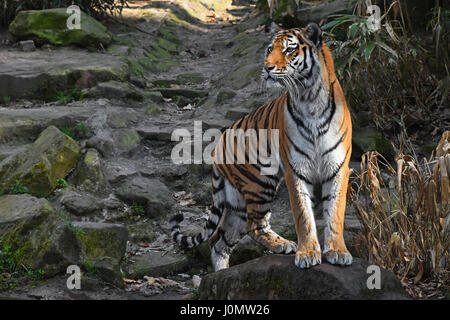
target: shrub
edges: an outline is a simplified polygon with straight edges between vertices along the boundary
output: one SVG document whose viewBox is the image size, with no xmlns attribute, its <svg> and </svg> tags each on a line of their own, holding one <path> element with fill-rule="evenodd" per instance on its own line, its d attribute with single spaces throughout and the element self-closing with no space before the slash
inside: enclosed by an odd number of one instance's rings
<svg viewBox="0 0 450 320">
<path fill-rule="evenodd" d="M 321 28 L 326 32 L 327 44 L 332 48 L 335 59 L 336 71 L 341 82 L 349 105 L 355 111 L 366 111 L 376 126 L 384 130 L 399 129 L 398 124 L 403 121 L 408 128 L 420 123 L 431 123 L 437 127 L 445 127 L 441 116 L 448 101 L 450 84 L 448 73 L 448 48 L 450 24 L 450 12 L 437 6 L 429 13 L 428 30 L 429 34 L 424 34 L 425 30 L 413 34 L 409 23 L 408 13 L 401 11 L 405 1 L 395 1 L 382 15 L 379 30 L 370 30 L 364 8 L 359 10 L 360 14 L 335 16 Z M 429 42 L 434 35 L 434 43 Z"/>
<path fill-rule="evenodd" d="M 448 286 L 450 262 L 449 248 L 450 244 L 450 194 L 448 172 L 450 172 L 450 131 L 446 131 L 443 136 L 438 146 L 435 157 L 420 164 L 414 157 L 398 152 L 396 159 L 397 168 L 392 167 L 381 155 L 373 151 L 364 154 L 361 163 L 361 173 L 351 182 L 350 197 L 350 202 L 356 210 L 358 218 L 363 226 L 363 231 L 358 236 L 356 242 L 360 256 L 366 258 L 371 262 L 384 267 L 396 273 L 406 283 L 409 279 L 415 284 L 422 280 L 429 279 L 444 279 Z"/>
</svg>

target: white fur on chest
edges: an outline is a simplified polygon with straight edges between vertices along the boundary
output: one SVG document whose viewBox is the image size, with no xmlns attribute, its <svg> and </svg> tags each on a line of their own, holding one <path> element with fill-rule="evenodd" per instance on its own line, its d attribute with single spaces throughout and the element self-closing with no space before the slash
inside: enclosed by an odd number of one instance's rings
<svg viewBox="0 0 450 320">
<path fill-rule="evenodd" d="M 322 125 L 327 117 L 316 118 L 312 117 L 305 117 L 301 119 L 305 128 L 299 127 L 287 110 L 285 108 L 286 129 L 291 141 L 287 142 L 289 146 L 291 164 L 295 169 L 299 173 L 310 181 L 315 183 L 319 183 L 325 178 L 329 177 L 342 163 L 346 155 L 346 151 L 342 143 L 333 149 L 342 137 L 342 133 L 339 130 L 342 109 L 337 107 L 330 123 L 327 131 L 323 134 L 319 134 Z M 290 143 L 293 142 L 296 147 Z"/>
</svg>

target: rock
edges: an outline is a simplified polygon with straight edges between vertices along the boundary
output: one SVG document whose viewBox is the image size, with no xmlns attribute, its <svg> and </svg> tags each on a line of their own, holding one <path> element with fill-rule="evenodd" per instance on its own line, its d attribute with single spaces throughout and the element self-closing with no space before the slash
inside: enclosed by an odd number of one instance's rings
<svg viewBox="0 0 450 320">
<path fill-rule="evenodd" d="M 366 152 L 371 151 L 377 151 L 385 157 L 390 158 L 392 151 L 392 149 L 388 141 L 386 140 L 381 132 L 373 128 L 369 127 L 363 128 L 355 128 L 352 135 L 352 158 L 356 160 L 360 160 L 361 156 Z"/>
<path fill-rule="evenodd" d="M 250 111 L 250 110 L 245 108 L 239 107 L 235 108 L 232 108 L 227 110 L 225 117 L 228 119 L 235 121 L 242 118 L 243 116 L 247 115 Z"/>
<path fill-rule="evenodd" d="M 143 93 L 143 94 L 146 99 L 150 99 L 152 101 L 157 103 L 161 103 L 164 102 L 164 98 L 161 93 L 162 92 L 157 91 L 145 90 Z"/>
<path fill-rule="evenodd" d="M 263 256 L 264 252 L 266 248 L 255 241 L 248 236 L 246 236 L 234 247 L 230 257 L 230 266 L 241 264 L 253 259 L 259 258 L 259 257 Z"/>
<path fill-rule="evenodd" d="M 95 98 L 118 99 L 129 99 L 137 101 L 143 101 L 144 97 L 140 90 L 135 87 L 131 84 L 126 82 L 122 82 L 111 80 L 111 81 L 99 83 L 95 87 L 91 88 L 86 92 L 85 97 L 90 98 Z"/>
<path fill-rule="evenodd" d="M 114 148 L 116 153 L 121 154 L 127 154 L 131 152 L 136 149 L 139 145 L 142 139 L 138 132 L 133 129 L 117 129 L 113 131 L 112 137 L 114 142 Z"/>
<path fill-rule="evenodd" d="M 157 90 L 161 92 L 161 93 L 164 98 L 172 98 L 176 96 L 182 96 L 191 99 L 204 97 L 208 95 L 208 92 L 203 90 L 184 89 L 178 88 L 161 88 Z"/>
<path fill-rule="evenodd" d="M 203 74 L 199 73 L 187 73 L 183 74 L 179 74 L 177 75 L 177 79 L 180 83 L 189 84 L 198 84 L 203 82 L 207 80 L 207 79 Z"/>
<path fill-rule="evenodd" d="M 103 171 L 102 165 L 102 161 L 99 154 L 97 150 L 92 148 L 88 149 L 83 159 L 80 163 L 74 178 L 76 184 L 80 189 L 94 194 L 99 193 L 104 193 L 107 187 L 107 183 Z"/>
<path fill-rule="evenodd" d="M 2 51 L 2 61 L 8 61 L 2 64 L 2 71 L 0 75 L 0 96 L 8 96 L 12 98 L 26 98 L 50 100 L 54 99 L 55 90 L 71 90 L 75 87 L 80 88 L 88 88 L 94 86 L 98 83 L 113 80 L 124 81 L 128 73 L 128 67 L 120 57 L 84 50 L 74 50 L 70 48 L 60 48 L 56 50 L 37 50 L 33 52 L 12 51 Z M 52 118 L 60 115 L 55 113 Z M 55 109 L 51 108 L 53 113 Z M 71 112 L 75 110 L 66 110 Z"/>
<path fill-rule="evenodd" d="M 20 41 L 19 43 L 19 47 L 22 51 L 26 52 L 35 51 L 36 49 L 35 45 L 33 40 L 28 40 L 24 41 Z"/>
<path fill-rule="evenodd" d="M 68 29 L 67 22 L 72 13 L 66 13 L 66 8 L 56 8 L 58 9 L 36 10 L 28 10 L 19 12 L 9 27 L 9 31 L 16 37 L 20 39 L 33 40 L 40 45 L 47 43 L 64 46 L 71 45 L 77 45 L 83 47 L 93 47 L 97 48 L 102 46 L 106 47 L 113 39 L 107 31 L 106 27 L 96 20 L 83 12 L 81 12 L 80 21 L 80 28 Z"/>
<path fill-rule="evenodd" d="M 137 131 L 144 139 L 149 140 L 168 142 L 173 141 L 171 140 L 172 134 L 172 133 L 176 127 L 173 125 L 162 125 L 157 124 L 159 125 L 153 125 L 142 127 L 137 128 Z"/>
<path fill-rule="evenodd" d="M 120 159 L 119 161 L 111 163 L 112 162 L 108 162 L 105 167 L 105 175 L 107 179 L 110 184 L 117 184 L 123 182 L 125 179 L 136 176 L 138 173 L 134 166 L 134 163 L 128 160 Z"/>
<path fill-rule="evenodd" d="M 195 289 L 198 289 L 201 283 L 201 278 L 197 275 L 193 275 L 192 280 L 193 285 Z"/>
<path fill-rule="evenodd" d="M 340 299 L 405 299 L 409 298 L 396 276 L 387 270 L 380 268 L 381 284 L 381 289 L 368 290 L 367 285 L 367 280 L 371 273 L 367 273 L 368 263 L 358 258 L 354 258 L 353 264 L 348 267 L 335 266 L 324 262 L 322 264 L 309 269 L 298 269 L 294 263 L 295 255 L 278 255 L 272 254 L 207 275 L 203 278 L 198 291 L 200 299 L 225 299 L 248 300 L 252 299 L 261 300 L 265 299 L 302 300 L 327 299 L 331 300 Z"/>
<path fill-rule="evenodd" d="M 174 204 L 170 191 L 162 182 L 157 179 L 146 178 L 137 176 L 126 182 L 121 186 L 120 186 L 116 192 L 118 198 L 131 204 L 140 204 L 145 205 L 146 213 L 149 217 L 155 217 L 166 216 L 171 213 L 171 210 Z"/>
<path fill-rule="evenodd" d="M 93 197 L 87 194 L 81 194 L 69 188 L 62 191 L 63 194 L 60 199 L 61 204 L 71 213 L 77 216 L 82 216 L 91 215 L 91 214 L 99 211 L 102 207 L 100 203 Z"/>
<path fill-rule="evenodd" d="M 123 128 L 127 128 L 131 126 L 135 126 L 138 122 L 139 118 L 138 114 L 137 114 L 131 110 L 127 109 L 129 110 L 115 112 L 108 114 L 107 121 L 107 123 L 111 128 L 116 129 Z"/>
<path fill-rule="evenodd" d="M 15 253 L 15 259 L 17 264 L 22 264 L 28 268 L 41 269 L 45 272 L 45 276 L 49 277 L 66 270 L 67 266 L 73 264 L 77 263 L 80 252 L 80 248 L 73 233 L 65 222 L 61 218 L 47 200 L 42 198 L 39 199 L 29 195 L 5 195 L 0 197 L 0 235 L 2 246 L 11 246 L 10 250 Z"/>
<path fill-rule="evenodd" d="M 13 185 L 21 185 L 28 188 L 30 194 L 43 197 L 50 195 L 56 187 L 57 180 L 64 178 L 70 173 L 75 166 L 80 156 L 80 148 L 77 142 L 72 139 L 53 126 L 50 126 L 41 133 L 30 149 L 22 153 L 15 154 L 3 160 L 0 164 L 0 188 L 7 188 Z"/>
<path fill-rule="evenodd" d="M 118 224 L 83 222 L 74 222 L 73 227 L 76 231 L 76 236 L 80 243 L 81 247 L 81 261 L 86 269 L 97 274 L 103 279 L 120 287 L 123 287 L 122 275 L 120 268 L 120 263 L 125 254 L 128 237 L 128 230 L 123 226 Z"/>
<path fill-rule="evenodd" d="M 114 148 L 114 143 L 112 139 L 108 137 L 95 136 L 91 138 L 86 142 L 86 147 L 90 148 L 94 148 L 105 158 L 111 158 L 115 155 Z"/>
<path fill-rule="evenodd" d="M 140 256 L 136 256 L 133 258 L 134 262 L 130 267 L 128 274 L 129 277 L 142 278 L 143 276 L 162 277 L 172 274 L 183 272 L 191 265 L 185 255 L 168 252 L 168 253 L 162 256 L 163 252 L 157 251 L 150 251 Z"/>
<path fill-rule="evenodd" d="M 217 94 L 216 103 L 220 104 L 225 101 L 231 99 L 235 96 L 236 96 L 236 92 L 232 90 L 228 89 L 223 89 Z"/>
<path fill-rule="evenodd" d="M 150 243 L 156 240 L 157 236 L 157 234 L 154 229 L 153 224 L 150 222 L 141 222 L 143 221 L 134 224 L 128 225 L 127 224 L 127 228 L 129 232 L 129 240 L 135 243 L 145 242 L 146 243 Z"/>
</svg>

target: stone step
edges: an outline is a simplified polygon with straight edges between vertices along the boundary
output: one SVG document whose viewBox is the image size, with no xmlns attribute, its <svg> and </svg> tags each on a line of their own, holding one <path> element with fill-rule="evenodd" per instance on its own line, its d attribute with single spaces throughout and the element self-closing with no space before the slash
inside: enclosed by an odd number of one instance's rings
<svg viewBox="0 0 450 320">
<path fill-rule="evenodd" d="M 66 106 L 60 106 L 56 107 L 47 107 L 27 109 L 14 109 L 0 108 L 0 144 L 25 143 L 34 141 L 41 132 L 51 124 L 61 129 L 74 127 L 81 122 L 88 120 L 93 115 L 93 108 L 89 106 L 75 108 Z"/>
<path fill-rule="evenodd" d="M 56 95 L 56 90 L 63 90 L 74 87 L 83 88 L 91 87 L 100 82 L 111 80 L 123 80 L 127 77 L 128 67 L 119 57 L 108 54 L 95 53 L 80 49 L 66 48 L 60 48 L 49 50 L 39 49 L 32 52 L 25 52 L 9 49 L 0 49 L 0 97 L 8 97 L 12 99 L 30 97 L 28 98 L 50 99 Z"/>
</svg>

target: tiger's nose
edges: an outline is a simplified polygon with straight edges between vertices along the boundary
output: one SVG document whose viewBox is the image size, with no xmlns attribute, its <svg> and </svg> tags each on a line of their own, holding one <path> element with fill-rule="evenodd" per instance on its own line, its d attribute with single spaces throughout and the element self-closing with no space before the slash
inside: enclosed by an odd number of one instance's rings
<svg viewBox="0 0 450 320">
<path fill-rule="evenodd" d="M 275 69 L 275 66 L 273 65 L 266 64 L 265 63 L 264 68 L 268 73 L 274 69 Z"/>
</svg>

